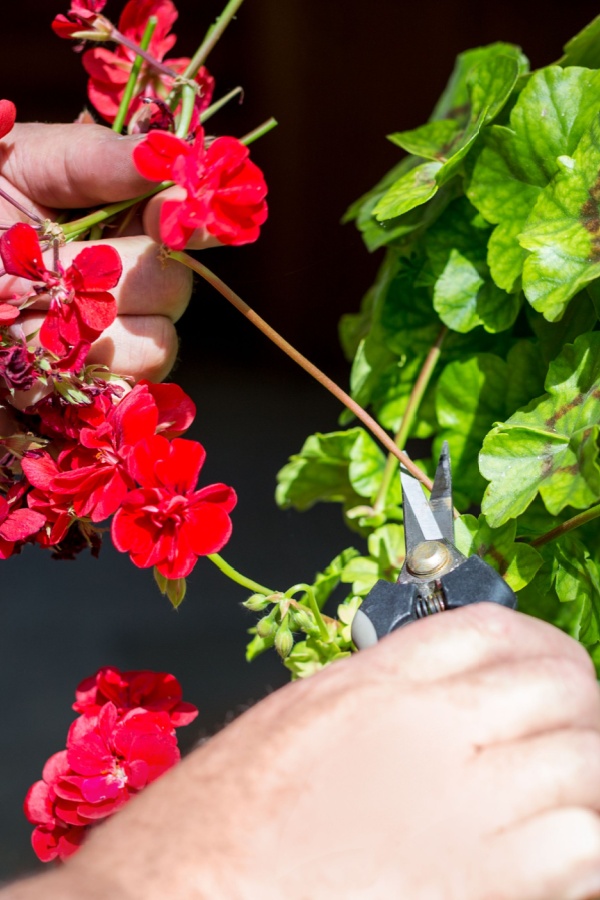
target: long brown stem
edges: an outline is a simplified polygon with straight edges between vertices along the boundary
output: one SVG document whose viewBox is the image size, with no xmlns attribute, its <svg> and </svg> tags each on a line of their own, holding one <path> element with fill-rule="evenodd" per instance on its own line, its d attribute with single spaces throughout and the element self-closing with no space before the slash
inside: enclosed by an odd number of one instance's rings
<svg viewBox="0 0 600 900">
<path fill-rule="evenodd" d="M 186 265 L 209 283 L 254 325 L 294 361 L 331 393 L 361 421 L 390 453 L 394 455 L 411 474 L 431 491 L 432 482 L 426 474 L 403 452 L 398 448 L 388 433 L 357 403 L 330 378 L 292 346 L 217 276 L 205 266 L 182 251 L 165 250 L 166 255 Z"/>
<path fill-rule="evenodd" d="M 597 504 L 586 511 L 562 523 L 546 533 L 532 540 L 529 545 L 536 547 L 542 546 L 591 521 L 600 516 L 600 504 Z"/>
</svg>

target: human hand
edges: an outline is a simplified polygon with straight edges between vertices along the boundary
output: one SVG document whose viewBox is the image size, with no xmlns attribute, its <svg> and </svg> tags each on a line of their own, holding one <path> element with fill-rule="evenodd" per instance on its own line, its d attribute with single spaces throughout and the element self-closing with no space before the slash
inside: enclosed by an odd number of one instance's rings
<svg viewBox="0 0 600 900">
<path fill-rule="evenodd" d="M 122 137 L 99 125 L 69 124 L 65 125 L 17 124 L 0 144 L 0 187 L 43 218 L 54 218 L 58 211 L 91 207 L 133 198 L 155 186 L 138 175 L 131 159 L 132 149 L 139 137 Z M 162 261 L 158 259 L 158 217 L 166 195 L 160 194 L 146 203 L 141 216 L 130 223 L 126 236 L 110 238 L 110 229 L 105 230 L 108 240 L 118 251 L 123 261 L 123 275 L 113 292 L 118 304 L 119 316 L 93 346 L 87 361 L 105 364 L 118 374 L 158 381 L 164 378 L 174 363 L 177 351 L 177 341 L 174 324 L 184 311 L 191 295 L 192 275 L 188 269 L 172 260 Z M 0 196 L 0 224 L 30 220 Z M 6 275 L 0 279 L 0 300 L 29 285 Z M 82 242 L 72 242 L 61 248 L 61 260 L 65 266 L 82 250 Z M 43 317 L 43 301 L 25 314 L 32 331 L 40 327 Z M 205 246 L 210 242 L 195 240 L 193 247 Z"/>
<path fill-rule="evenodd" d="M 87 845 L 60 871 L 9 890 L 9 899 L 89 897 L 90 884 L 101 897 L 188 900 L 202 897 L 375 900 L 399 897 L 417 900 L 582 900 L 600 895 L 600 696 L 590 660 L 577 643 L 547 624 L 487 603 L 431 617 L 392 634 L 374 647 L 273 694 L 193 753 L 91 836 Z"/>
</svg>

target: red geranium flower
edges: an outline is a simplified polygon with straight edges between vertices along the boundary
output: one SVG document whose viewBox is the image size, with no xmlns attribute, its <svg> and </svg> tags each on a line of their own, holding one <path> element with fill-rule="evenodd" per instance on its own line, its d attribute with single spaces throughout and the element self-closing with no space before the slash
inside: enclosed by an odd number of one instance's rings
<svg viewBox="0 0 600 900">
<path fill-rule="evenodd" d="M 178 761 L 180 756 L 173 727 L 167 713 L 133 709 L 119 719 L 115 705 L 109 702 L 102 707 L 97 717 L 79 717 L 71 726 L 67 742 L 67 756 L 70 772 L 59 777 L 54 785 L 56 814 L 64 823 L 78 825 L 87 824 L 110 815 L 128 801 L 132 796 L 157 778 Z"/>
<path fill-rule="evenodd" d="M 146 386 L 138 385 L 116 405 L 110 405 L 100 420 L 95 416 L 91 427 L 82 427 L 78 437 L 78 444 L 60 454 L 58 460 L 61 471 L 52 481 L 52 492 L 70 497 L 75 513 L 79 516 L 91 518 L 93 522 L 99 522 L 111 515 L 119 506 L 126 494 L 135 485 L 127 467 L 127 460 L 135 445 L 144 438 L 154 435 L 158 422 L 158 412 L 156 404 Z"/>
<path fill-rule="evenodd" d="M 40 244 L 35 229 L 24 223 L 17 223 L 0 237 L 0 253 L 7 273 L 42 284 L 32 290 L 31 296 L 41 293 L 50 295 L 50 305 L 40 332 L 40 344 L 61 359 L 82 342 L 91 343 L 113 322 L 117 314 L 116 302 L 109 290 L 117 284 L 122 272 L 122 264 L 118 252 L 108 244 L 91 246 L 81 251 L 66 271 L 59 265 L 59 272 L 52 272 L 45 267 Z M 73 365 L 81 365 L 81 355 L 78 351 L 74 356 Z"/>
<path fill-rule="evenodd" d="M 66 750 L 62 751 L 50 757 L 43 769 L 43 779 L 33 784 L 27 794 L 24 804 L 24 810 L 28 820 L 36 826 L 32 835 L 32 843 L 35 853 L 42 862 L 48 862 L 57 859 L 64 860 L 74 853 L 81 844 L 88 829 L 86 826 L 65 824 L 56 814 L 55 803 L 57 798 L 54 788 L 61 775 L 70 773 Z"/>
<path fill-rule="evenodd" d="M 268 213 L 265 199 L 267 188 L 262 172 L 249 158 L 248 148 L 234 137 L 219 137 L 205 148 L 203 130 L 199 129 L 192 145 L 167 132 L 152 131 L 133 151 L 134 162 L 140 174 L 152 181 L 172 180 L 185 189 L 188 196 L 182 201 L 165 200 L 162 207 L 160 223 L 161 237 L 165 244 L 174 249 L 183 249 L 197 229 L 203 229 L 224 244 L 239 245 L 256 240 Z"/>
<path fill-rule="evenodd" d="M 66 15 L 58 14 L 52 22 L 52 28 L 60 38 L 71 38 L 75 37 L 83 39 L 95 37 L 98 30 L 110 34 L 111 24 L 100 14 L 106 4 L 107 0 L 71 0 L 71 6 Z"/>
<path fill-rule="evenodd" d="M 10 132 L 14 125 L 16 117 L 16 106 L 9 100 L 0 100 L 0 139 Z"/>
<path fill-rule="evenodd" d="M 130 47 L 119 44 L 115 51 L 102 47 L 93 47 L 83 55 L 82 62 L 90 77 L 88 84 L 88 94 L 90 101 L 105 119 L 112 123 L 117 113 L 136 55 Z M 182 74 L 189 62 L 189 58 L 163 59 L 176 42 L 176 37 L 170 30 L 178 15 L 172 0 L 130 0 L 125 7 L 119 20 L 118 31 L 135 44 L 140 44 L 149 16 L 155 16 L 158 21 L 148 49 L 150 54 L 175 74 Z M 136 85 L 134 98 L 129 108 L 128 120 L 140 104 L 142 97 L 161 98 L 166 99 L 173 85 L 173 77 L 150 66 L 144 61 Z M 195 77 L 200 89 L 197 98 L 197 111 L 200 112 L 210 104 L 214 87 L 214 80 L 205 68 L 201 67 Z"/>
<path fill-rule="evenodd" d="M 159 435 L 139 443 L 129 457 L 129 470 L 141 488 L 128 494 L 112 520 L 112 541 L 120 552 L 128 552 L 133 563 L 142 568 L 153 566 L 167 579 L 185 578 L 192 571 L 198 556 L 218 552 L 229 539 L 232 525 L 228 514 L 235 505 L 237 498 L 233 489 L 222 484 L 215 484 L 195 491 L 199 472 L 205 458 L 204 448 L 197 442 L 176 438 L 171 442 Z"/>
<path fill-rule="evenodd" d="M 6 497 L 0 496 L 0 559 L 6 559 L 12 555 L 16 543 L 23 541 L 35 534 L 44 526 L 46 520 L 42 514 L 27 508 L 22 508 L 18 505 L 23 501 L 26 485 L 17 485 L 10 489 Z"/>
<path fill-rule="evenodd" d="M 112 701 L 120 714 L 139 707 L 156 712 L 162 711 L 167 712 L 174 727 L 186 726 L 197 717 L 199 711 L 193 704 L 182 701 L 182 688 L 175 676 L 164 672 L 142 671 L 121 672 L 116 668 L 107 666 L 102 668 L 94 675 L 81 682 L 76 691 L 76 701 L 73 705 L 74 710 L 86 715 L 97 715 L 104 704 Z"/>
</svg>

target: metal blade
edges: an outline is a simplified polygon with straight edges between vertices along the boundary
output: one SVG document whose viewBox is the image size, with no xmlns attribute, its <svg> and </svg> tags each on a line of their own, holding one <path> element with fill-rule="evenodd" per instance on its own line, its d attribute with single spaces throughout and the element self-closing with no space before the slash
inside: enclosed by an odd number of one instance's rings
<svg viewBox="0 0 600 900">
<path fill-rule="evenodd" d="M 401 465 L 400 473 L 403 497 L 405 536 L 407 554 L 423 541 L 442 540 L 444 536 L 431 509 L 420 484 L 414 477 L 404 470 Z"/>
<path fill-rule="evenodd" d="M 452 490 L 452 481 L 448 442 L 444 441 L 441 451 L 430 498 L 429 504 L 439 527 L 443 535 L 449 542 L 454 543 L 454 524 Z"/>
</svg>

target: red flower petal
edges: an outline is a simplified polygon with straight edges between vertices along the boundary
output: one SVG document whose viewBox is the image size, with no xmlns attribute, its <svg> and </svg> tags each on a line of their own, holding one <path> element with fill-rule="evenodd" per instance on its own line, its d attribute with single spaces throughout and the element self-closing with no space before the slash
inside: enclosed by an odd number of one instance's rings
<svg viewBox="0 0 600 900">
<path fill-rule="evenodd" d="M 0 139 L 10 132 L 14 125 L 16 117 L 16 106 L 9 100 L 0 100 Z"/>
<path fill-rule="evenodd" d="M 134 163 L 140 174 L 149 180 L 156 181 L 171 180 L 173 171 L 173 166 L 181 156 L 188 156 L 192 151 L 187 143 L 169 132 L 151 131 L 144 141 L 136 145 L 132 154 Z"/>
<path fill-rule="evenodd" d="M 122 261 L 116 249 L 107 243 L 86 248 L 78 254 L 67 271 L 65 277 L 65 282 L 74 289 L 77 293 L 104 292 L 116 286 L 122 274 Z"/>
<path fill-rule="evenodd" d="M 42 258 L 41 248 L 35 230 L 29 225 L 25 223 L 16 223 L 0 237 L 0 255 L 7 273 L 34 281 L 43 281 L 47 271 Z"/>
</svg>

